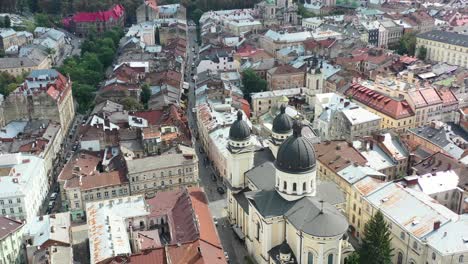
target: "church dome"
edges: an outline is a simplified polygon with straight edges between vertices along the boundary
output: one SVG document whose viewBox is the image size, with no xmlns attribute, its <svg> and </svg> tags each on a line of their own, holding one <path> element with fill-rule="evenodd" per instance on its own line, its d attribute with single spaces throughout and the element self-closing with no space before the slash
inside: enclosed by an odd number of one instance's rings
<svg viewBox="0 0 468 264">
<path fill-rule="evenodd" d="M 249 138 L 251 133 L 250 128 L 247 123 L 247 122 L 242 119 L 243 113 L 239 110 L 237 113 L 237 119 L 231 126 L 229 132 L 229 137 L 231 140 L 238 141 L 243 141 Z"/>
<path fill-rule="evenodd" d="M 293 124 L 293 120 L 290 116 L 285 113 L 286 107 L 283 105 L 281 105 L 280 110 L 280 114 L 275 117 L 273 121 L 273 125 L 272 130 L 274 133 L 281 134 L 285 134 L 289 133 L 292 129 Z"/>
<path fill-rule="evenodd" d="M 281 171 L 289 173 L 301 173 L 310 171 L 314 169 L 316 165 L 316 161 L 315 152 L 312 142 L 306 138 L 301 135 L 302 126 L 299 121 L 295 121 L 293 127 L 293 135 L 289 137 L 280 145 L 277 156 L 276 163 L 276 167 Z"/>
</svg>

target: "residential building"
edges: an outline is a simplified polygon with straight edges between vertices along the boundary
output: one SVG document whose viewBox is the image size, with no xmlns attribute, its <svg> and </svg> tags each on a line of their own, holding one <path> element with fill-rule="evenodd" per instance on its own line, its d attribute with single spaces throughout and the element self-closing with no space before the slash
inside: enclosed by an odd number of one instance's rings
<svg viewBox="0 0 468 264">
<path fill-rule="evenodd" d="M 3 118 L 5 123 L 16 120 L 47 119 L 60 124 L 64 133 L 68 132 L 68 130 L 73 120 L 75 114 L 75 110 L 72 93 L 72 83 L 70 79 L 64 76 L 56 70 L 49 69 L 47 70 L 35 70 L 30 73 L 23 84 L 15 90 L 6 98 L 1 106 L 3 113 Z"/>
<path fill-rule="evenodd" d="M 180 145 L 176 151 L 170 151 L 161 155 L 144 157 L 143 158 L 128 160 L 126 162 L 128 170 L 128 178 L 132 195 L 135 194 L 145 194 L 146 197 L 152 197 L 157 192 L 165 190 L 174 190 L 186 187 L 197 187 L 199 182 L 198 167 L 198 159 L 194 149 Z"/>
<path fill-rule="evenodd" d="M 97 34 L 101 34 L 116 27 L 120 27 L 123 28 L 125 20 L 125 9 L 122 5 L 118 4 L 105 11 L 91 12 L 80 12 L 75 14 L 71 17 L 62 19 L 62 22 L 65 27 L 76 34 L 81 37 L 87 36 L 91 31 L 95 31 Z"/>
<path fill-rule="evenodd" d="M 208 207 L 208 201 L 202 189 L 198 188 L 187 188 L 175 191 L 159 192 L 152 198 L 146 201 L 142 195 L 129 196 L 122 198 L 117 198 L 106 201 L 91 203 L 87 205 L 89 244 L 91 255 L 91 263 L 107 263 L 113 260 L 117 263 L 128 262 L 147 262 L 166 263 L 167 259 L 163 255 L 174 257 L 170 263 L 186 263 L 188 259 L 202 263 L 225 264 L 226 258 Z"/>
<path fill-rule="evenodd" d="M 205 57 L 200 56 L 200 60 L 196 68 L 197 74 L 207 71 L 213 72 L 214 73 L 226 71 L 236 71 L 240 66 L 233 58 L 231 54 L 224 52 L 218 52 L 215 54 L 211 54 Z"/>
<path fill-rule="evenodd" d="M 408 130 L 408 139 L 412 140 L 430 150 L 434 152 L 443 152 L 450 155 L 455 158 L 459 159 L 465 156 L 467 152 L 468 146 L 468 140 L 465 133 L 461 133 L 457 130 L 449 125 L 438 121 L 434 121 L 429 125 L 423 126 L 411 129 Z"/>
<path fill-rule="evenodd" d="M 298 14 L 298 5 L 291 0 L 281 0 L 277 1 L 265 0 L 267 1 L 262 1 L 256 4 L 254 10 L 261 16 L 263 25 L 266 26 L 278 24 L 283 25 L 296 25 L 300 22 L 300 17 Z"/>
<path fill-rule="evenodd" d="M 452 32 L 437 30 L 434 30 L 417 35 L 416 50 L 418 50 L 422 47 L 427 48 L 426 59 L 437 62 L 442 62 L 463 67 L 468 68 L 468 36 L 464 34 L 459 34 Z"/>
<path fill-rule="evenodd" d="M 57 171 L 57 165 L 60 158 L 62 149 L 61 146 L 65 136 L 60 125 L 48 120 L 33 120 L 29 121 L 12 121 L 0 129 L 0 140 L 2 143 L 0 146 L 0 153 L 20 153 L 33 155 L 44 160 L 45 169 L 48 179 L 48 184 L 51 185 L 54 181 L 54 175 Z"/>
<path fill-rule="evenodd" d="M 5 72 L 13 76 L 20 76 L 23 74 L 36 70 L 43 70 L 51 68 L 51 59 L 47 56 L 41 56 L 39 57 L 30 58 L 24 57 L 12 57 L 0 58 L 0 72 Z"/>
<path fill-rule="evenodd" d="M 4 52 L 8 49 L 13 46 L 17 46 L 18 45 L 17 41 L 18 41 L 16 32 L 14 29 L 8 28 L 10 29 L 0 29 L 0 50 L 4 51 Z"/>
<path fill-rule="evenodd" d="M 304 70 L 294 68 L 288 64 L 285 64 L 271 69 L 267 71 L 267 80 L 268 90 L 272 91 L 286 89 L 297 88 L 304 87 L 305 81 L 305 74 Z"/>
<path fill-rule="evenodd" d="M 389 19 L 387 19 L 379 21 L 380 26 L 379 29 L 378 46 L 381 47 L 387 48 L 388 46 L 392 46 L 397 45 L 401 37 L 402 37 L 404 28 Z"/>
<path fill-rule="evenodd" d="M 458 215 L 422 192 L 409 188 L 405 188 L 399 183 L 390 182 L 382 184 L 375 184 L 371 186 L 356 186 L 358 190 L 362 190 L 363 196 L 360 204 L 361 214 L 359 218 L 362 227 L 357 229 L 362 233 L 366 222 L 378 211 L 382 213 L 389 226 L 391 237 L 391 247 L 395 250 L 392 259 L 392 263 L 464 263 L 464 259 L 468 252 L 464 246 L 466 242 L 462 238 L 468 235 L 468 219 L 463 215 Z"/>
<path fill-rule="evenodd" d="M 277 55 L 277 51 L 283 48 L 303 46 L 303 42 L 309 39 L 313 39 L 312 33 L 308 31 L 290 32 L 286 32 L 276 31 L 269 29 L 264 35 L 260 37 L 259 41 L 261 48 L 262 48 L 269 53 L 275 56 Z"/>
<path fill-rule="evenodd" d="M 381 117 L 365 109 L 334 93 L 328 93 L 326 94 L 319 94 L 316 96 L 314 116 L 314 125 L 318 132 L 322 140 L 335 140 L 344 139 L 350 141 L 355 140 L 356 138 L 368 136 L 380 130 Z"/>
<path fill-rule="evenodd" d="M 184 6 L 179 4 L 163 5 L 158 5 L 155 0 L 145 0 L 141 5 L 137 7 L 136 12 L 136 18 L 138 24 L 148 21 L 152 21 L 156 19 L 166 19 L 170 18 L 177 19 L 181 19 L 186 20 L 186 10 Z"/>
<path fill-rule="evenodd" d="M 47 195 L 48 191 L 48 186 L 47 175 L 45 171 L 44 160 L 32 155 L 18 153 L 16 154 L 8 154 L 0 155 L 0 173 L 1 177 L 0 194 L 0 205 L 1 215 L 20 220 L 25 220 L 29 223 L 34 219 L 39 212 L 43 202 Z"/>
<path fill-rule="evenodd" d="M 8 263 L 19 264 L 25 262 L 25 258 L 22 246 L 23 246 L 23 242 L 22 238 L 25 227 L 25 223 L 23 222 L 14 220 L 4 216 L 0 216 L 0 248 L 3 250 L 0 250 L 0 263 Z"/>
<path fill-rule="evenodd" d="M 366 109 L 378 115 L 382 118 L 381 123 L 381 129 L 388 129 L 386 128 L 394 129 L 398 131 L 403 131 L 409 128 L 413 128 L 415 125 L 414 113 L 406 100 L 396 99 L 372 90 L 354 82 L 345 93 L 346 96 L 351 96 L 354 101 Z"/>
<path fill-rule="evenodd" d="M 26 246 L 27 263 L 33 263 L 44 264 L 48 263 L 55 264 L 70 264 L 74 263 L 72 243 L 71 221 L 70 212 L 66 212 L 49 215 L 42 215 L 35 218 L 32 222 L 28 223 L 28 227 L 23 236 Z"/>
<path fill-rule="evenodd" d="M 107 148 L 103 151 L 95 152 L 82 150 L 74 155 L 74 156 L 65 166 L 58 177 L 62 206 L 70 211 L 71 215 L 73 221 L 79 221 L 83 219 L 85 215 L 86 204 L 90 202 L 110 199 L 117 197 L 128 196 L 130 192 L 128 180 L 126 176 L 126 168 L 124 159 L 117 148 Z"/>
<path fill-rule="evenodd" d="M 287 89 L 268 91 L 256 93 L 251 94 L 252 113 L 252 117 L 259 117 L 264 114 L 271 110 L 270 109 L 275 107 L 279 109 L 282 104 L 288 105 L 290 100 L 295 97 L 305 96 L 305 88 L 290 88 L 292 89 Z"/>
</svg>

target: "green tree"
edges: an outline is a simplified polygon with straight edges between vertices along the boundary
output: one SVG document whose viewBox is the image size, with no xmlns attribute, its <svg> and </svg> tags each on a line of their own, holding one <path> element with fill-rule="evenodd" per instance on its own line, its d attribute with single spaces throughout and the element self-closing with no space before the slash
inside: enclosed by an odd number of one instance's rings
<svg viewBox="0 0 468 264">
<path fill-rule="evenodd" d="M 405 33 L 402 37 L 399 42 L 399 44 L 396 50 L 397 50 L 398 54 L 402 55 L 406 54 L 412 56 L 414 56 L 415 52 L 416 42 L 416 37 L 414 33 Z"/>
<path fill-rule="evenodd" d="M 73 96 L 76 101 L 77 101 L 78 105 L 78 112 L 83 113 L 85 113 L 92 106 L 93 100 L 90 100 L 95 90 L 92 86 L 85 84 L 78 83 L 74 83 L 72 87 Z"/>
<path fill-rule="evenodd" d="M 421 60 L 425 60 L 427 55 L 427 48 L 424 46 L 420 46 L 418 50 L 417 57 L 417 58 Z"/>
<path fill-rule="evenodd" d="M 11 26 L 11 21 L 9 16 L 5 16 L 4 19 L 4 27 L 6 28 L 10 28 Z"/>
<path fill-rule="evenodd" d="M 242 72 L 242 78 L 243 88 L 244 98 L 248 100 L 250 102 L 251 98 L 249 94 L 254 93 L 266 91 L 267 87 L 267 82 L 259 77 L 252 69 L 247 69 Z"/>
<path fill-rule="evenodd" d="M 152 92 L 151 94 L 151 90 L 148 84 L 144 83 L 141 88 L 142 90 L 140 95 L 141 99 L 141 102 L 144 106 L 146 110 L 148 107 L 148 103 L 150 99 Z"/>
<path fill-rule="evenodd" d="M 360 264 L 359 255 L 357 252 L 353 252 L 352 254 L 345 259 L 345 264 Z"/>
<path fill-rule="evenodd" d="M 362 242 L 362 246 L 359 252 L 359 262 L 362 264 L 391 264 L 392 253 L 390 232 L 388 229 L 388 225 L 385 221 L 382 213 L 379 210 L 366 224 L 364 228 L 364 236 Z"/>
<path fill-rule="evenodd" d="M 203 15 L 203 11 L 200 9 L 199 8 L 195 9 L 192 13 L 191 18 L 198 26 L 199 22 L 199 21 L 202 15 Z"/>
<path fill-rule="evenodd" d="M 138 110 L 142 110 L 143 108 L 142 104 L 139 103 L 135 98 L 131 97 L 125 97 L 120 103 L 123 105 L 125 110 L 131 111 Z"/>
<path fill-rule="evenodd" d="M 43 13 L 38 13 L 34 15 L 34 19 L 36 26 L 41 27 L 50 27 L 52 25 L 50 19 L 48 15 Z"/>
<path fill-rule="evenodd" d="M 98 55 L 99 61 L 106 67 L 111 66 L 114 58 L 115 52 L 115 51 L 108 47 L 104 47 L 100 49 Z"/>
</svg>

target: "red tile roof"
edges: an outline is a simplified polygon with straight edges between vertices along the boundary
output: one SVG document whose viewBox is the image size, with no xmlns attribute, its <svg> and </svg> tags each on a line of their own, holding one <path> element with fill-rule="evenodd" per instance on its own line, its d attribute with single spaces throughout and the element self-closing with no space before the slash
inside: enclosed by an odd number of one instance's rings
<svg viewBox="0 0 468 264">
<path fill-rule="evenodd" d="M 88 22 L 102 21 L 105 22 L 111 19 L 111 18 L 117 20 L 125 14 L 125 8 L 121 5 L 119 4 L 114 6 L 110 9 L 106 11 L 90 12 L 83 12 L 77 13 L 71 18 L 75 23 Z"/>
<path fill-rule="evenodd" d="M 354 100 L 355 100 L 367 106 L 396 120 L 409 117 L 414 115 L 414 113 L 405 99 L 400 101 L 383 94 L 377 92 L 361 85 L 357 83 L 353 83 L 350 87 L 345 93 L 346 96 L 352 96 Z"/>
<path fill-rule="evenodd" d="M 450 89 L 442 89 L 438 90 L 438 91 L 443 101 L 443 105 L 445 106 L 449 105 L 456 104 L 458 103 L 458 99 L 456 97 Z"/>
<path fill-rule="evenodd" d="M 442 100 L 437 92 L 434 88 L 423 88 L 425 89 L 421 89 L 413 91 L 408 92 L 408 93 L 414 104 L 416 108 L 430 106 L 430 105 L 441 104 Z"/>
</svg>

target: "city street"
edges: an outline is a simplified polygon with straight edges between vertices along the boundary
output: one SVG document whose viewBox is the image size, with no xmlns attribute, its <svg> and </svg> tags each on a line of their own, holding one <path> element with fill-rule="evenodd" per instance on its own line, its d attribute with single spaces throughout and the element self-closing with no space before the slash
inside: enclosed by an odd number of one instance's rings
<svg viewBox="0 0 468 264">
<path fill-rule="evenodd" d="M 217 229 L 224 249 L 228 254 L 230 263 L 240 264 L 244 263 L 244 257 L 248 255 L 246 249 L 234 233 L 227 219 L 227 205 L 226 194 L 219 194 L 216 189 L 221 186 L 225 189 L 220 178 L 216 177 L 218 181 L 214 181 L 212 176 L 214 172 L 211 166 L 204 164 L 205 154 L 199 152 L 201 145 L 196 141 L 194 146 L 197 152 L 199 163 L 199 168 L 200 186 L 204 188 L 209 201 L 209 206 L 212 216 L 218 220 Z M 199 48 L 197 44 L 196 28 L 189 27 L 189 34 L 188 38 L 189 42 L 188 51 L 186 74 L 189 85 L 187 114 L 192 133 L 197 130 L 196 118 L 192 110 L 195 106 L 195 84 L 190 74 L 197 70 L 192 68 L 192 64 L 194 61 L 194 53 L 191 48 L 195 48 L 195 53 L 198 54 Z"/>
</svg>

